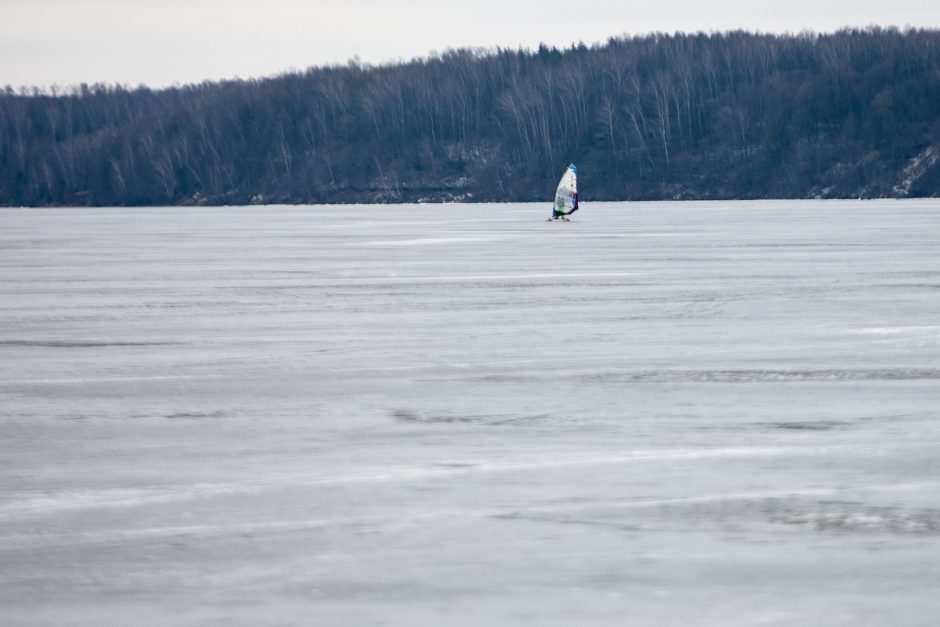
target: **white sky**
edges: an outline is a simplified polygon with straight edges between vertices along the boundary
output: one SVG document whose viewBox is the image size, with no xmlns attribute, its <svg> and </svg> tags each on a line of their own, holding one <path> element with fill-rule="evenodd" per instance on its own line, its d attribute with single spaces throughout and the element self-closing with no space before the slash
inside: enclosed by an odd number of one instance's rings
<svg viewBox="0 0 940 627">
<path fill-rule="evenodd" d="M 355 0 L 0 0 L 0 85 L 38 85 L 113 82 L 159 86 L 212 79 L 271 75 L 287 69 L 345 62 L 357 54 L 363 62 L 376 63 L 404 59 L 457 47 L 533 47 L 542 41 L 562 47 L 581 40 L 589 44 L 627 33 L 725 30 L 739 28 L 768 32 L 831 31 L 844 26 L 890 25 L 940 28 L 940 0 L 776 0 L 770 3 L 729 0 Z"/>
</svg>

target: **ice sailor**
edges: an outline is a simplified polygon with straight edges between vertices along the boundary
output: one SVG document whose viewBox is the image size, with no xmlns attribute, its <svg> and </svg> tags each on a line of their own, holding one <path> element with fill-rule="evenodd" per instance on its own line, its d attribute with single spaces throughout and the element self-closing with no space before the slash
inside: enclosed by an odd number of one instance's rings
<svg viewBox="0 0 940 627">
<path fill-rule="evenodd" d="M 573 164 L 569 164 L 558 185 L 555 196 L 551 220 L 568 220 L 567 216 L 579 209 L 577 186 L 577 167 Z"/>
</svg>

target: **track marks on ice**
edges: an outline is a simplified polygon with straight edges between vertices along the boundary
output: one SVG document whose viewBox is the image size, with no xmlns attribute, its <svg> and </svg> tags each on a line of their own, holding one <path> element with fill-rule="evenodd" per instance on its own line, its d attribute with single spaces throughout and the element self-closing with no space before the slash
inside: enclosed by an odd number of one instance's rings
<svg viewBox="0 0 940 627">
<path fill-rule="evenodd" d="M 273 476 L 262 482 L 224 483 L 202 483 L 145 489 L 117 488 L 94 490 L 79 490 L 44 493 L 15 494 L 0 505 L 0 520 L 54 514 L 58 512 L 105 508 L 129 508 L 282 490 L 323 486 L 376 482 L 413 481 L 479 473 L 506 473 L 568 467 L 584 467 L 622 464 L 790 455 L 815 455 L 826 454 L 849 447 L 730 447 L 709 449 L 679 449 L 627 451 L 621 453 L 535 456 L 529 458 L 440 460 L 419 466 L 377 467 L 328 476 L 315 477 L 300 474 Z"/>
<path fill-rule="evenodd" d="M 866 381 L 883 380 L 887 381 L 940 379 L 940 368 L 872 368 L 870 369 L 814 369 L 810 370 L 756 369 L 712 370 L 678 370 L 622 371 L 609 371 L 593 374 L 580 375 L 581 380 L 588 381 L 669 382 L 699 382 L 714 383 L 820 381 Z"/>
</svg>

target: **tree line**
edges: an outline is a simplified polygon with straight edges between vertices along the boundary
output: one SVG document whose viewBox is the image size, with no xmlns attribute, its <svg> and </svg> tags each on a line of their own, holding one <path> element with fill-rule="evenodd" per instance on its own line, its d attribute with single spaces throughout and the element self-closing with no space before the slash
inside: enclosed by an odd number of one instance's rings
<svg viewBox="0 0 940 627">
<path fill-rule="evenodd" d="M 213 82 L 159 89 L 100 84 L 58 89 L 0 90 L 0 205 L 122 205 L 539 200 L 552 197 L 556 180 L 569 161 L 578 164 L 582 196 L 585 200 L 940 196 L 940 30 L 867 28 L 824 34 L 775 35 L 741 32 L 651 35 L 616 38 L 588 47 L 580 43 L 564 50 L 544 45 L 535 50 L 454 50 L 409 62 L 375 67 L 359 64 L 314 68 L 263 79 Z"/>
</svg>

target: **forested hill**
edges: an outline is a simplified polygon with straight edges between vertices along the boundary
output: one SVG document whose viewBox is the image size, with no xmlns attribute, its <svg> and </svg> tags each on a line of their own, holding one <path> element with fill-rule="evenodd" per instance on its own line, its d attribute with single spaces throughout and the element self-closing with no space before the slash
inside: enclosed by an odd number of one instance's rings
<svg viewBox="0 0 940 627">
<path fill-rule="evenodd" d="M 397 65 L 326 67 L 259 80 L 206 83 L 160 90 L 100 85 L 78 87 L 59 93 L 7 89 L 0 93 L 0 205 L 117 205 L 541 200 L 550 198 L 566 164 L 577 163 L 583 200 L 802 197 L 940 196 L 940 30 L 872 29 L 823 34 L 769 35 L 747 33 L 654 35 L 613 39 L 603 45 L 531 51 L 457 51 Z"/>
</svg>

